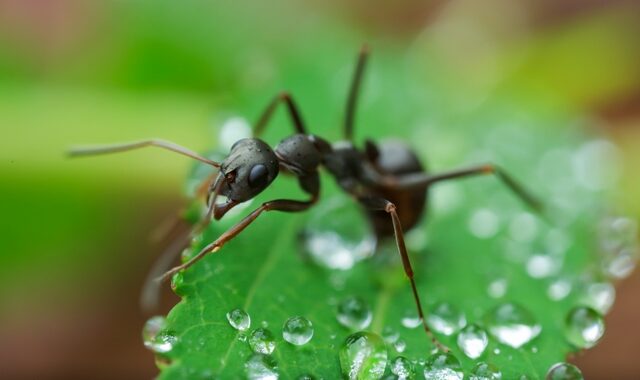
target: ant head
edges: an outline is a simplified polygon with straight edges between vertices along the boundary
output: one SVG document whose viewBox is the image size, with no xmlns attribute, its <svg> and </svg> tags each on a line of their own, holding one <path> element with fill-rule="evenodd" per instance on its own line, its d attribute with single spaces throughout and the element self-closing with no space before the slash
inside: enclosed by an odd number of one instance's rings
<svg viewBox="0 0 640 380">
<path fill-rule="evenodd" d="M 217 207 L 216 217 L 219 218 L 236 204 L 252 199 L 265 189 L 277 177 L 279 170 L 279 163 L 274 151 L 264 142 L 255 138 L 246 138 L 238 141 L 231 147 L 231 151 L 227 158 L 220 165 L 220 175 L 219 194 L 227 197 L 227 203 Z M 213 191 L 216 186 L 211 186 Z"/>
</svg>

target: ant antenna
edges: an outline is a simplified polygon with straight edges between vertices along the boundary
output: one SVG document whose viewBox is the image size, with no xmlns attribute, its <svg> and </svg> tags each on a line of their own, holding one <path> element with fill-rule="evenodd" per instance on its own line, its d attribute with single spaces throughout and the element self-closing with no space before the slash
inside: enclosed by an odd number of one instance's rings
<svg viewBox="0 0 640 380">
<path fill-rule="evenodd" d="M 69 155 L 73 157 L 115 153 L 137 149 L 150 146 L 153 146 L 171 151 L 191 158 L 202 162 L 217 168 L 221 167 L 219 163 L 201 156 L 194 152 L 188 149 L 173 143 L 166 141 L 153 139 L 138 142 L 100 146 L 88 147 L 81 147 L 73 148 L 69 151 Z"/>
</svg>

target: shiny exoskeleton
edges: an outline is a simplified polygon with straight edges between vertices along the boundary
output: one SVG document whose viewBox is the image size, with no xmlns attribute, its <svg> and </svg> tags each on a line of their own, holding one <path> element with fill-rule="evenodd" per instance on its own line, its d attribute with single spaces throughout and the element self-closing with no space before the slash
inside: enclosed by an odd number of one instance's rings
<svg viewBox="0 0 640 380">
<path fill-rule="evenodd" d="M 235 206 L 257 196 L 274 181 L 282 170 L 296 176 L 300 186 L 310 197 L 305 200 L 279 199 L 265 202 L 186 262 L 166 272 L 162 277 L 166 279 L 179 271 L 187 269 L 209 253 L 217 251 L 266 211 L 299 212 L 311 207 L 318 201 L 320 186 L 319 170 L 324 169 L 332 175 L 341 188 L 363 206 L 378 237 L 394 236 L 404 269 L 411 286 L 417 310 L 425 330 L 435 343 L 439 345 L 427 326 L 410 259 L 404 241 L 403 229 L 411 229 L 420 219 L 426 206 L 428 189 L 435 183 L 469 176 L 493 174 L 534 210 L 541 211 L 541 204 L 513 179 L 495 165 L 488 164 L 431 175 L 427 173 L 414 152 L 402 141 L 390 140 L 379 143 L 367 140 L 363 147 L 356 146 L 352 140 L 356 103 L 368 54 L 367 48 L 363 47 L 358 56 L 357 64 L 347 101 L 344 129 L 344 141 L 332 144 L 319 136 L 308 133 L 296 104 L 288 93 L 281 93 L 273 98 L 254 127 L 254 137 L 237 141 L 224 161 L 220 163 L 212 161 L 176 144 L 159 140 L 149 140 L 140 142 L 72 150 L 71 155 L 86 155 L 119 152 L 149 146 L 160 147 L 200 161 L 219 169 L 217 176 L 210 176 L 199 189 L 200 195 L 206 195 L 208 211 L 202 221 L 194 228 L 193 233 L 198 233 L 213 219 L 220 219 Z M 292 120 L 295 133 L 285 138 L 273 149 L 259 138 L 279 103 L 285 105 Z M 218 195 L 226 196 L 226 202 L 216 202 Z M 182 244 L 187 245 L 190 239 L 188 235 Z"/>
</svg>

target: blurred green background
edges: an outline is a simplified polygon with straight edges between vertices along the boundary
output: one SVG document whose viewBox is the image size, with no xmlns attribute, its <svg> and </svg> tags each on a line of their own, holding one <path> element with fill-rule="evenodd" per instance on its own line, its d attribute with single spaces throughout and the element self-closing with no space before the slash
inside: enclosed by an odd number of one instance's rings
<svg viewBox="0 0 640 380">
<path fill-rule="evenodd" d="M 160 137 L 203 152 L 217 145 L 217 130 L 227 116 L 240 115 L 253 121 L 272 95 L 285 88 L 293 92 L 312 131 L 330 139 L 339 138 L 346 89 L 357 49 L 366 40 L 374 52 L 358 118 L 362 125 L 375 124 L 375 130 L 410 139 L 402 126 L 429 123 L 444 127 L 497 101 L 513 103 L 524 112 L 567 114 L 618 145 L 623 170 L 618 193 L 613 196 L 617 211 L 640 217 L 640 78 L 640 2 L 619 0 L 431 1 L 273 1 L 267 2 L 186 0 L 176 1 L 0 0 L 0 190 L 2 249 L 0 260 L 0 373 L 2 378 L 151 378 L 157 373 L 152 355 L 143 349 L 139 332 L 146 317 L 138 308 L 138 292 L 151 262 L 165 244 L 147 238 L 183 205 L 183 183 L 191 163 L 181 158 L 155 151 L 83 160 L 68 160 L 63 155 L 71 144 L 106 143 Z M 607 318 L 608 333 L 598 347 L 575 359 L 588 378 L 635 378 L 640 371 L 637 359 L 640 279 L 637 273 L 619 285 L 616 304 Z M 267 135 L 274 143 L 289 127 L 282 125 Z M 429 140 L 425 147 L 447 150 L 447 144 Z M 178 300 L 166 291 L 163 311 Z"/>
</svg>

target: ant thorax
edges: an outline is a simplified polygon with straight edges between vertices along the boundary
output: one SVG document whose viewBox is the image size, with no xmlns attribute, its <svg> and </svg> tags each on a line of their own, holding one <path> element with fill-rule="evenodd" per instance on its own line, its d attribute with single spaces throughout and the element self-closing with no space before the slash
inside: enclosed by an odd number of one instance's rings
<svg viewBox="0 0 640 380">
<path fill-rule="evenodd" d="M 282 166 L 298 176 L 302 176 L 317 172 L 319 166 L 323 160 L 323 154 L 315 143 L 315 137 L 303 134 L 295 134 L 281 141 L 275 148 L 275 153 Z"/>
</svg>

